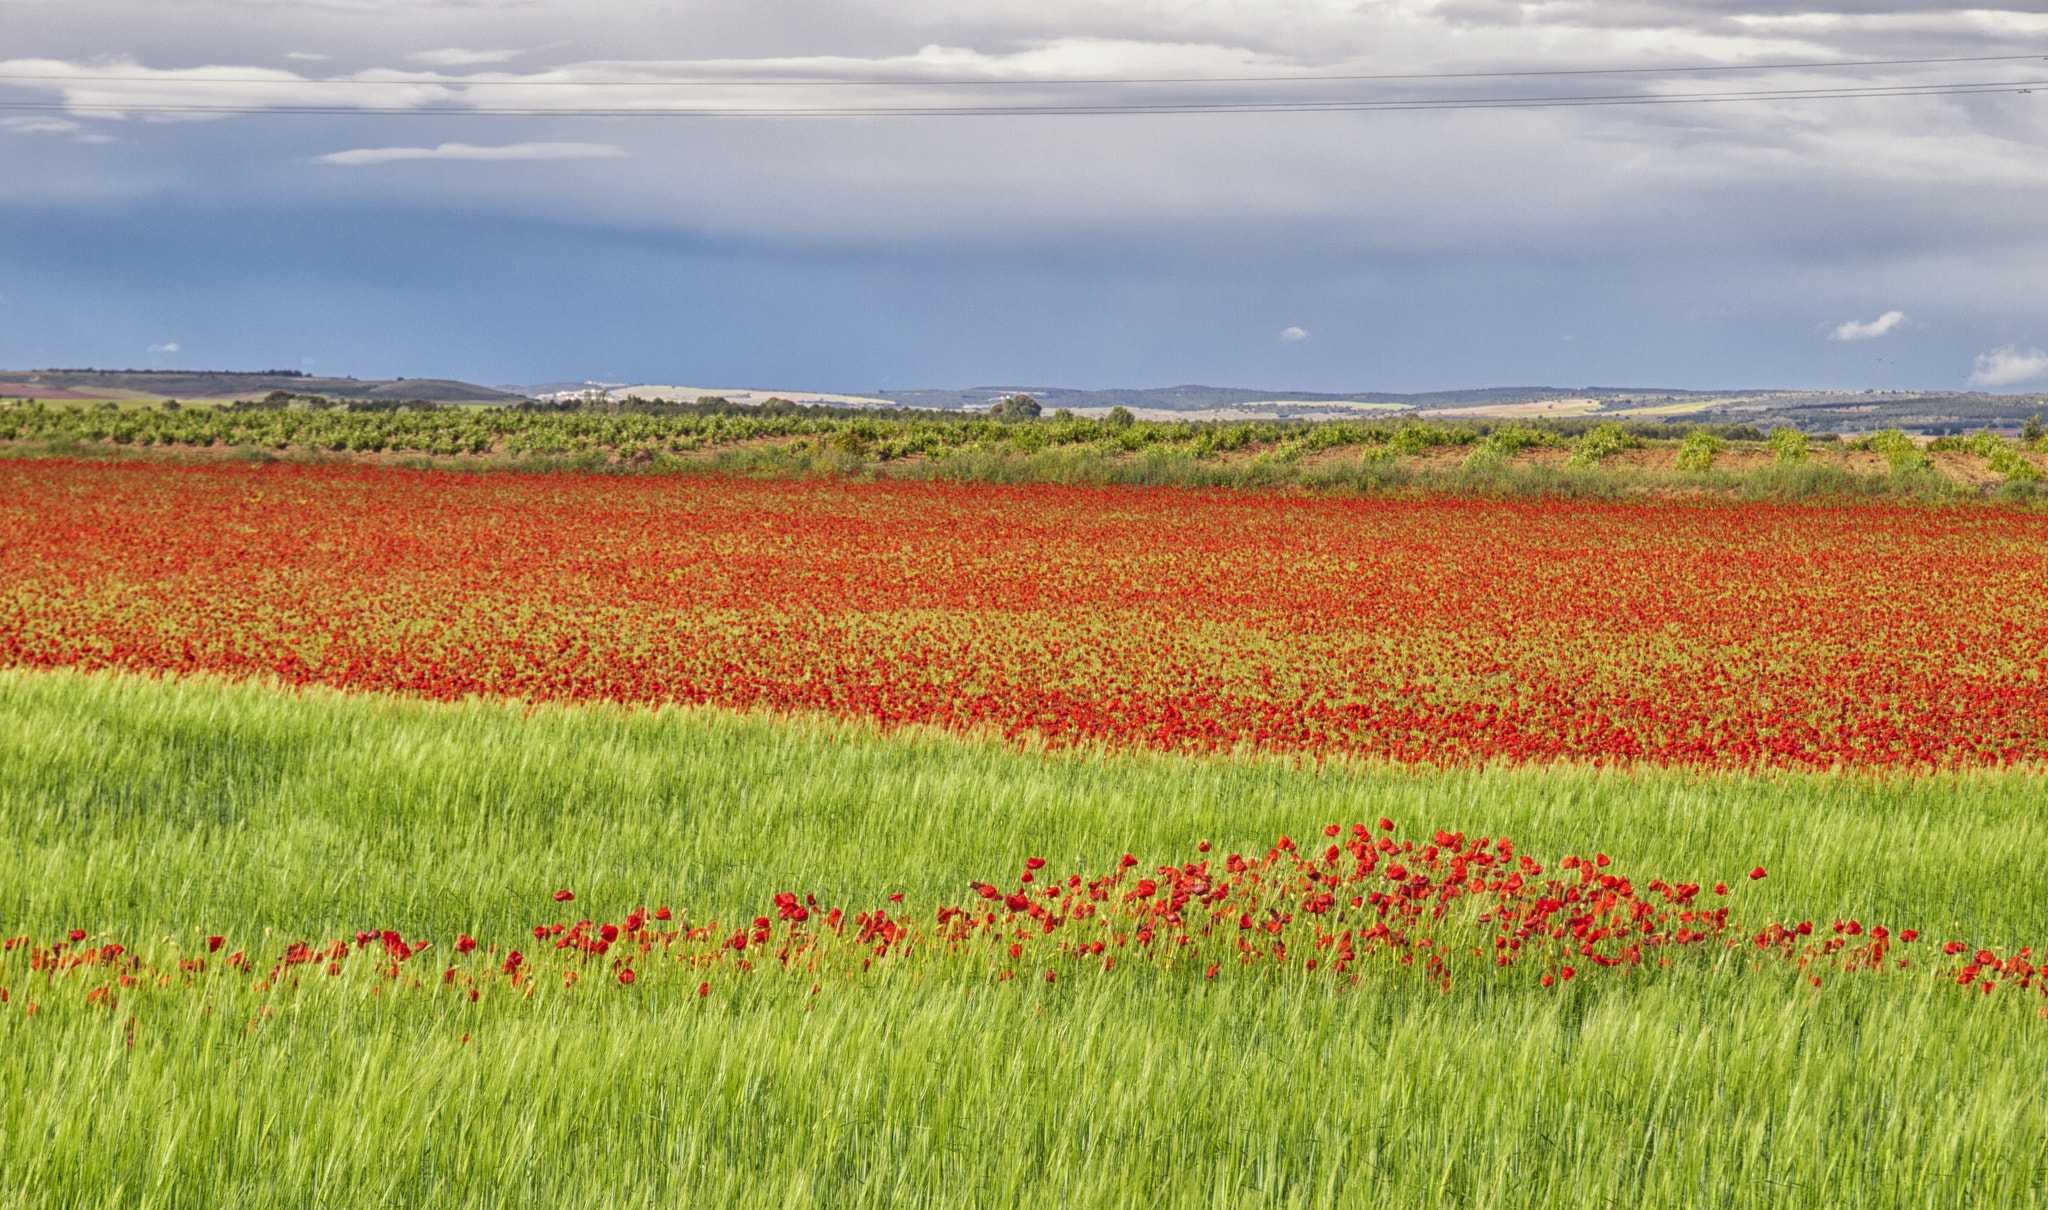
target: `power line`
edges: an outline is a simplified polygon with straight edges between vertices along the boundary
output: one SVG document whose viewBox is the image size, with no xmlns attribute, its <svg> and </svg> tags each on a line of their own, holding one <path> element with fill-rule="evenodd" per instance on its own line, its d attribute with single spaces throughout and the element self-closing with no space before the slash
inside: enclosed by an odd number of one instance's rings
<svg viewBox="0 0 2048 1210">
<path fill-rule="evenodd" d="M 1288 83 L 1455 80 L 1620 75 L 1661 75 L 1802 70 L 1819 71 L 1859 68 L 2048 60 L 2041 54 L 1874 60 L 1847 60 L 1737 65 L 1702 65 L 1624 68 L 1577 68 L 1495 71 L 1363 74 L 1178 77 L 1116 77 L 1005 79 L 943 77 L 903 79 L 830 78 L 826 79 L 588 80 L 484 80 L 460 77 L 441 77 L 385 80 L 163 75 L 147 76 L 0 74 L 0 81 L 27 82 L 188 84 L 193 85 L 231 84 L 336 87 L 380 87 L 431 86 L 473 88 L 504 87 L 620 87 L 645 88 L 744 87 L 1046 87 L 1100 85 Z"/>
<path fill-rule="evenodd" d="M 2048 86 L 2048 78 L 2009 81 L 1662 94 L 1632 93 L 1418 99 L 1240 102 L 1083 103 L 1064 105 L 761 107 L 412 107 L 333 105 L 229 105 L 130 103 L 0 102 L 0 110 L 81 113 L 165 113 L 203 115 L 289 115 L 455 117 L 659 117 L 682 118 L 741 117 L 825 118 L 830 117 L 1020 116 L 1350 112 L 1406 112 L 1481 109 L 1516 109 L 1951 96 L 2030 92 Z"/>
</svg>

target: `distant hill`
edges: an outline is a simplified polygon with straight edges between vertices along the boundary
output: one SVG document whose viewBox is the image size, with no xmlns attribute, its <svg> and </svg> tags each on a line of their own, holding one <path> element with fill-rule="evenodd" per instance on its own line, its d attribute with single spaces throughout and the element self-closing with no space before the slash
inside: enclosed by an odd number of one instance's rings
<svg viewBox="0 0 2048 1210">
<path fill-rule="evenodd" d="M 172 399 L 200 401 L 254 398 L 279 390 L 350 400 L 387 400 L 424 399 L 439 403 L 508 405 L 522 402 L 525 396 L 455 380 L 433 379 L 366 380 L 307 376 L 284 371 L 248 372 L 220 371 L 155 371 L 71 369 L 0 371 L 0 396 L 51 399 Z"/>
<path fill-rule="evenodd" d="M 1290 403 L 1338 408 L 1356 404 L 1390 405 L 1418 410 L 1564 398 L 1654 397 L 1676 399 L 1709 393 L 1663 388 L 1605 388 L 1505 387 L 1407 394 L 1369 392 L 1345 394 L 1215 387 L 1189 384 L 1162 388 L 1087 390 L 1054 387 L 1014 385 L 938 390 L 887 390 L 871 392 L 901 406 L 945 409 L 986 407 L 990 401 L 1015 392 L 1030 395 L 1048 409 L 1063 407 L 1076 409 L 1116 407 L 1168 411 L 1207 411 L 1242 407 L 1247 404 Z"/>
</svg>

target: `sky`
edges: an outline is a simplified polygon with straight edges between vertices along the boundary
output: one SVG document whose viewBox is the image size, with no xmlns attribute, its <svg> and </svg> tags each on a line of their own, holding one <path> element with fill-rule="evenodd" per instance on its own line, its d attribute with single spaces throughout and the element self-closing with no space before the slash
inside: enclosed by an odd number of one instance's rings
<svg viewBox="0 0 2048 1210">
<path fill-rule="evenodd" d="M 1301 391 L 1426 391 L 1488 386 L 2048 390 L 2048 5 L 1826 0 L 1808 11 L 1745 0 L 987 0 L 973 5 L 844 0 L 0 0 L 0 367 L 262 369 L 519 384 L 580 380 L 841 391 L 1004 385 L 1147 387 L 1189 383 Z"/>
</svg>

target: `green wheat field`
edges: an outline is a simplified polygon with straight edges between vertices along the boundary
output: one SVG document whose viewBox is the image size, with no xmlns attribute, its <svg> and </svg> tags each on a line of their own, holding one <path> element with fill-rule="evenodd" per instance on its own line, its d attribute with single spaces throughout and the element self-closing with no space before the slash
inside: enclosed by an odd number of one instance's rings
<svg viewBox="0 0 2048 1210">
<path fill-rule="evenodd" d="M 768 972 L 699 997 L 693 975 L 521 999 L 373 996 L 346 978 L 266 991 L 224 980 L 207 996 L 136 988 L 115 1012 L 44 992 L 16 948 L 0 962 L 0 1203 L 9 1206 L 1976 1206 L 2048 1204 L 2048 1024 L 2025 996 L 1971 997 L 1925 969 L 1806 980 L 1746 972 L 1740 954 L 1528 993 L 1273 976 L 1209 981 L 1142 964 L 1050 985 L 897 973 L 810 987 Z M 378 927 L 511 945 L 557 913 L 549 892 L 571 885 L 591 913 L 669 902 L 702 918 L 747 918 L 785 888 L 855 904 L 899 893 L 916 916 L 1037 854 L 1055 870 L 1106 870 L 1127 850 L 1146 862 L 1186 860 L 1200 840 L 1261 852 L 1277 835 L 1370 818 L 1512 836 L 1525 852 L 1607 851 L 1636 869 L 1712 883 L 1767 864 L 1770 878 L 1735 889 L 1744 921 L 1863 916 L 2002 948 L 2048 939 L 2042 780 L 2020 773 L 1906 780 L 1520 770 L 1441 772 L 1028 751 L 972 740 L 705 712 L 447 705 L 198 681 L 0 672 L 0 919 L 11 936 L 90 930 L 166 967 L 216 933 L 253 953 Z"/>
</svg>

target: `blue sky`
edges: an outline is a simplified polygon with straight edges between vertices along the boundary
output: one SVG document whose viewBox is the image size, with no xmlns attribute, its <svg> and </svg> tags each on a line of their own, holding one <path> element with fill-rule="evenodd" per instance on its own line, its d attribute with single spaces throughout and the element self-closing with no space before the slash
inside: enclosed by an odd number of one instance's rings
<svg viewBox="0 0 2048 1210">
<path fill-rule="evenodd" d="M 300 369 L 363 376 L 449 376 L 496 384 L 588 379 L 850 391 L 1005 383 L 1100 387 L 1202 383 L 1298 390 L 1409 391 L 1506 384 L 2048 389 L 2048 118 L 2048 60 L 1748 72 L 1307 83 L 1299 76 L 1695 67 L 2048 53 L 2048 14 L 1870 1 L 1796 16 L 1727 0 L 1659 3 L 1144 3 L 834 4 L 376 0 L 2 0 L 0 108 L 0 365 Z M 493 116 L 477 108 L 812 107 L 1608 95 L 1975 83 L 2000 86 L 1978 95 L 1461 111 L 826 118 Z M 277 113 L 335 102 L 401 108 L 401 115 Z M 1229 79 L 1283 77 L 1269 83 L 1104 85 L 1100 78 Z M 157 105 L 270 108 L 260 113 L 163 112 Z"/>
</svg>

